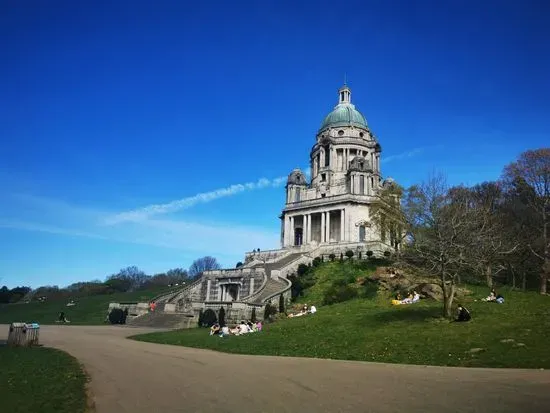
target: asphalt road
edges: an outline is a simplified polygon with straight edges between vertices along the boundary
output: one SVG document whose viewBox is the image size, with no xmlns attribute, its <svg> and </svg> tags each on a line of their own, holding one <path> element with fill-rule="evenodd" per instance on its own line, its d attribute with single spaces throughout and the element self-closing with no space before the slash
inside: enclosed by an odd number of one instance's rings
<svg viewBox="0 0 550 413">
<path fill-rule="evenodd" d="M 550 370 L 476 369 L 432 367 L 266 356 L 246 356 L 220 353 L 204 350 L 140 342 L 126 339 L 127 335 L 138 334 L 152 329 L 121 327 L 41 326 L 41 343 L 67 351 L 81 361 L 91 378 L 90 389 L 97 413 L 203 412 L 401 412 L 500 412 L 550 412 Z M 0 332 L 0 339 L 6 339 L 9 326 L 2 325 Z"/>
</svg>

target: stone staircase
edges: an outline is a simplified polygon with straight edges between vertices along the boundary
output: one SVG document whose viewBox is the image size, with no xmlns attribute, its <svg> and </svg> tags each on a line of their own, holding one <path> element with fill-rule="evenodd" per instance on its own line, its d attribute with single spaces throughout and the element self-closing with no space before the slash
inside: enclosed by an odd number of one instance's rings
<svg viewBox="0 0 550 413">
<path fill-rule="evenodd" d="M 303 253 L 299 252 L 295 253 L 292 253 L 273 263 L 269 263 L 265 265 L 266 276 L 270 277 L 272 269 L 273 270 L 279 270 L 283 268 L 295 260 L 303 256 Z"/>
<path fill-rule="evenodd" d="M 287 283 L 283 281 L 276 280 L 269 278 L 266 283 L 264 287 L 258 295 L 253 298 L 250 302 L 256 304 L 263 304 L 264 301 L 275 294 L 282 291 L 288 287 Z"/>
<path fill-rule="evenodd" d="M 128 321 L 127 324 L 131 326 L 149 327 L 152 326 L 160 328 L 173 329 L 179 329 L 188 328 L 195 323 L 193 317 L 188 317 L 180 313 L 166 313 L 157 309 L 154 311 L 141 316 L 136 317 Z"/>
</svg>

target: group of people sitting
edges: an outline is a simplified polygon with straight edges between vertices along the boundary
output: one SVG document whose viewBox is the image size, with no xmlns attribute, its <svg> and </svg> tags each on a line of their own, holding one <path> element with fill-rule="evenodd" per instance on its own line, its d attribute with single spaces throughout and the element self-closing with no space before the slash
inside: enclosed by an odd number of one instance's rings
<svg viewBox="0 0 550 413">
<path fill-rule="evenodd" d="M 490 293 L 489 296 L 481 300 L 488 302 L 495 302 L 500 304 L 504 303 L 504 298 L 501 294 L 497 294 L 494 288 L 492 288 Z"/>
<path fill-rule="evenodd" d="M 307 304 L 304 304 L 304 305 L 300 311 L 296 313 L 289 313 L 288 316 L 289 318 L 301 316 L 309 314 L 315 314 L 317 311 L 316 307 L 313 305 L 312 304 L 309 308 Z"/>
<path fill-rule="evenodd" d="M 211 326 L 210 335 L 216 335 L 220 337 L 227 335 L 234 335 L 238 336 L 244 334 L 262 331 L 262 325 L 261 321 L 254 322 L 242 320 L 240 323 L 230 328 L 229 326 L 220 326 L 219 322 Z"/>
<path fill-rule="evenodd" d="M 414 290 L 413 292 L 409 293 L 409 295 L 405 298 L 403 300 L 399 292 L 396 296 L 392 301 L 392 305 L 412 304 L 418 302 L 420 299 L 420 295 Z"/>
</svg>

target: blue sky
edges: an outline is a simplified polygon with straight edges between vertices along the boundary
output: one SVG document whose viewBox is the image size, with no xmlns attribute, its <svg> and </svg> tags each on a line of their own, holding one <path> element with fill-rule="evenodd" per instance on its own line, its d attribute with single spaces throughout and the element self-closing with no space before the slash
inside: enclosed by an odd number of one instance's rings
<svg viewBox="0 0 550 413">
<path fill-rule="evenodd" d="M 550 6 L 545 1 L 400 1 L 331 2 L 305 1 L 170 2 L 0 1 L 0 285 L 65 285 L 79 280 L 102 279 L 128 265 L 137 265 L 149 274 L 189 265 L 194 258 L 212 254 L 225 266 L 233 267 L 246 250 L 278 248 L 280 211 L 285 198 L 281 179 L 295 167 L 307 167 L 309 152 L 322 119 L 337 102 L 337 92 L 346 73 L 354 101 L 383 146 L 383 173 L 406 186 L 423 179 L 434 170 L 445 172 L 450 182 L 470 184 L 498 178 L 503 166 L 525 150 L 549 145 L 550 129 Z M 133 210 L 135 220 L 123 220 Z M 232 187 L 214 195 L 209 192 Z"/>
</svg>

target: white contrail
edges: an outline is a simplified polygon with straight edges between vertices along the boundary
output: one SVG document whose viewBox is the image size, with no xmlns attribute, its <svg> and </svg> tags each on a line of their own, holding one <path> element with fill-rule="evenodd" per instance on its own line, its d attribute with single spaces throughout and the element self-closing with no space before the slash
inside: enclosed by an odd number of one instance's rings
<svg viewBox="0 0 550 413">
<path fill-rule="evenodd" d="M 381 159 L 381 163 L 386 163 L 394 161 L 412 157 L 419 154 L 423 152 L 425 148 L 421 147 L 417 148 L 415 148 L 409 151 L 405 152 L 399 154 L 386 157 Z"/>
<path fill-rule="evenodd" d="M 117 214 L 109 217 L 104 220 L 104 224 L 111 225 L 127 221 L 141 221 L 155 215 L 171 213 L 189 208 L 200 203 L 207 203 L 217 199 L 234 195 L 242 192 L 271 187 L 279 187 L 286 181 L 287 177 L 279 177 L 272 180 L 262 178 L 255 182 L 251 182 L 243 184 L 238 184 L 208 192 L 202 193 L 189 197 L 163 204 L 156 204 Z"/>
</svg>

